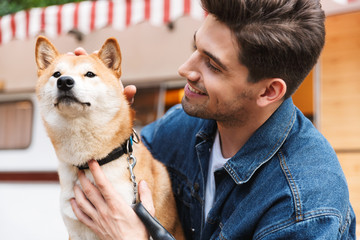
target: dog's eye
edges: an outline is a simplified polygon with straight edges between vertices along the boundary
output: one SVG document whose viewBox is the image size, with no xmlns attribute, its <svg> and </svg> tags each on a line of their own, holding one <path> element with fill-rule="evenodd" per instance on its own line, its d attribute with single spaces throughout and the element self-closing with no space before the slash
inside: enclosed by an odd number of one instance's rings
<svg viewBox="0 0 360 240">
<path fill-rule="evenodd" d="M 92 78 L 96 76 L 93 72 L 89 71 L 84 75 L 87 77 Z"/>
<path fill-rule="evenodd" d="M 53 77 L 58 78 L 61 76 L 61 73 L 58 71 L 54 73 L 53 76 Z"/>
</svg>

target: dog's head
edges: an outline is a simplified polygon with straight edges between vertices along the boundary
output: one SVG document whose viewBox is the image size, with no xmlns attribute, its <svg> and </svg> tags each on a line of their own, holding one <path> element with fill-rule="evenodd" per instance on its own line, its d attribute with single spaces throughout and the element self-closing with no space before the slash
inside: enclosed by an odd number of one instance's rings
<svg viewBox="0 0 360 240">
<path fill-rule="evenodd" d="M 114 38 L 107 39 L 98 53 L 87 55 L 76 56 L 68 54 L 60 54 L 50 41 L 46 37 L 39 36 L 36 43 L 35 56 L 38 69 L 38 80 L 36 90 L 38 98 L 42 106 L 47 108 L 46 112 L 55 112 L 61 115 L 74 118 L 94 112 L 101 114 L 114 115 L 119 109 L 121 104 L 125 104 L 123 93 L 123 87 L 119 79 L 121 75 L 121 55 L 120 48 L 117 42 Z"/>
</svg>

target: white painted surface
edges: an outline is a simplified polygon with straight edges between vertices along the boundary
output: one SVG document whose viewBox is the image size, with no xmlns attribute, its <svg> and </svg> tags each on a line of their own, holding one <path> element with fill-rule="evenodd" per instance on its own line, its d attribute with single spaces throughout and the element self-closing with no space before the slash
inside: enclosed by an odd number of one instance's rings
<svg viewBox="0 0 360 240">
<path fill-rule="evenodd" d="M 59 196 L 60 188 L 58 184 L 46 183 L 34 183 L 20 184 L 0 183 L 0 239 L 13 240 L 64 240 L 69 239 L 61 216 L 59 206 Z"/>
</svg>

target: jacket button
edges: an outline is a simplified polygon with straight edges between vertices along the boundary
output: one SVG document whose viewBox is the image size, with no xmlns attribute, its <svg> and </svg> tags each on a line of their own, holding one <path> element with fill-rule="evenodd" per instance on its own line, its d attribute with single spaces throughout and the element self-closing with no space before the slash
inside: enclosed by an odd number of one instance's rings
<svg viewBox="0 0 360 240">
<path fill-rule="evenodd" d="M 197 193 L 200 189 L 200 185 L 197 183 L 195 183 L 194 185 L 194 189 Z"/>
</svg>

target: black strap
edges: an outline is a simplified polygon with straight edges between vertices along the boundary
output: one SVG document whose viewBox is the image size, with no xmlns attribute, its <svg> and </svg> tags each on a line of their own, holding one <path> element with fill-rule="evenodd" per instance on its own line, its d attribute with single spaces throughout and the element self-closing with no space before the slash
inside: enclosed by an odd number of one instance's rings
<svg viewBox="0 0 360 240">
<path fill-rule="evenodd" d="M 127 145 L 126 145 L 128 141 L 126 141 L 125 144 L 121 145 L 120 147 L 116 148 L 105 157 L 105 158 L 98 160 L 97 161 L 99 164 L 101 166 L 106 164 L 121 157 L 123 154 L 127 154 L 128 153 L 127 149 Z M 79 170 L 82 170 L 89 169 L 88 163 L 86 163 L 80 166 L 77 166 Z"/>
<path fill-rule="evenodd" d="M 121 157 L 122 155 L 127 154 L 131 154 L 133 151 L 133 146 L 132 148 L 133 142 L 138 143 L 140 140 L 135 130 L 133 128 L 133 132 L 129 138 L 129 139 L 124 142 L 120 147 L 116 148 L 105 157 L 105 158 L 98 160 L 97 161 L 99 164 L 101 166 L 106 164 Z M 86 163 L 80 166 L 75 166 L 80 170 L 90 169 L 89 168 L 88 163 Z"/>
<path fill-rule="evenodd" d="M 141 220 L 146 227 L 149 232 L 149 233 L 153 240 L 175 240 L 175 238 L 159 223 L 157 219 L 152 216 L 139 201 L 133 208 L 135 212 Z"/>
</svg>

